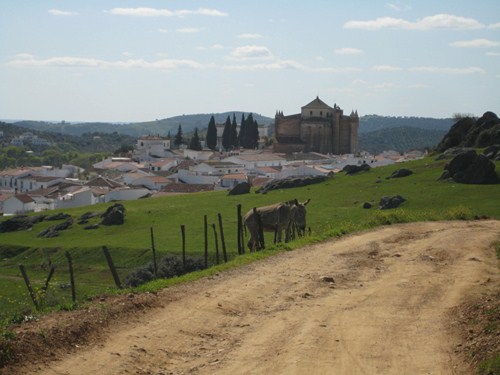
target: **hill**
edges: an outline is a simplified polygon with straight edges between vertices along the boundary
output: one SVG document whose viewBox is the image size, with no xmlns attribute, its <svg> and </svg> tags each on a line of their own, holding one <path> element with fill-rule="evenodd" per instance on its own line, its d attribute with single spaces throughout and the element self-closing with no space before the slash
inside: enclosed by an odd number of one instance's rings
<svg viewBox="0 0 500 375">
<path fill-rule="evenodd" d="M 209 114 L 204 114 L 182 115 L 164 119 L 145 122 L 129 123 L 121 124 L 98 122 L 80 123 L 70 123 L 66 122 L 54 123 L 35 121 L 22 121 L 14 123 L 15 125 L 30 129 L 72 135 L 79 135 L 96 132 L 103 133 L 113 133 L 124 134 L 135 137 L 147 134 L 157 134 L 165 136 L 170 132 L 173 136 L 178 128 L 180 123 L 185 134 L 197 128 L 201 130 L 207 128 L 212 115 L 215 117 L 216 123 L 224 123 L 227 117 L 235 115 L 238 123 L 241 121 L 242 114 L 248 117 L 249 112 L 244 112 L 236 111 L 234 112 L 229 112 Z M 260 124 L 270 124 L 274 119 L 257 114 L 253 114 L 253 118 Z"/>
<path fill-rule="evenodd" d="M 453 124 L 454 120 L 450 118 L 441 119 L 422 117 L 397 117 L 373 115 L 360 116 L 360 121 L 359 130 L 360 134 L 367 133 L 383 129 L 392 128 L 399 128 L 403 127 L 412 128 L 417 128 L 429 130 L 433 130 L 448 131 Z"/>
<path fill-rule="evenodd" d="M 393 150 L 403 152 L 410 150 L 415 150 L 434 149 L 447 132 L 443 130 L 425 129 L 414 127 L 396 127 L 392 128 L 384 128 L 366 133 L 359 134 L 359 145 L 361 150 L 376 154 L 386 150 Z"/>
<path fill-rule="evenodd" d="M 125 134 L 100 132 L 96 131 L 91 132 L 87 130 L 86 132 L 76 135 L 60 132 L 53 132 L 48 130 L 40 123 L 35 123 L 39 125 L 33 125 L 33 122 L 23 122 L 12 124 L 0 122 L 0 129 L 3 133 L 3 137 L 4 143 L 8 144 L 13 137 L 17 137 L 26 132 L 30 132 L 48 141 L 52 145 L 48 147 L 31 147 L 28 143 L 26 146 L 30 149 L 35 149 L 38 151 L 42 151 L 48 148 L 56 148 L 65 152 L 78 152 L 87 153 L 110 152 L 118 149 L 123 146 L 131 146 L 136 143 L 136 138 Z"/>
</svg>

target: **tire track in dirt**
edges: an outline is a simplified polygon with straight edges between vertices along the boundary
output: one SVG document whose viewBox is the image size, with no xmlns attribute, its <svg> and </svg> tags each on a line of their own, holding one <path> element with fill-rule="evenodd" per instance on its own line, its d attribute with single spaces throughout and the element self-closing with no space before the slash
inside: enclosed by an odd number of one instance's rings
<svg viewBox="0 0 500 375">
<path fill-rule="evenodd" d="M 450 333 L 447 313 L 466 297 L 482 291 L 484 281 L 489 278 L 492 286 L 500 285 L 497 262 L 491 243 L 500 238 L 500 221 L 477 221 L 472 222 L 431 222 L 390 226 L 286 253 L 186 285 L 171 288 L 163 293 L 174 293 L 179 297 L 165 302 L 164 306 L 116 325 L 105 341 L 81 348 L 75 353 L 32 372 L 38 374 L 227 374 L 330 374 L 334 371 L 341 374 L 463 374 L 471 372 L 454 353 L 458 338 Z M 334 283 L 322 281 L 323 276 L 333 277 Z"/>
</svg>

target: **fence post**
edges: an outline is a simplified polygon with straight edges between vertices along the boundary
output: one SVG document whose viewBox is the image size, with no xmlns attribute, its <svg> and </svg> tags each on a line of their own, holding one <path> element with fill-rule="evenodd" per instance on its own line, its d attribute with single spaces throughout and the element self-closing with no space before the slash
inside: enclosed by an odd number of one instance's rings
<svg viewBox="0 0 500 375">
<path fill-rule="evenodd" d="M 154 231 L 152 225 L 150 228 L 151 244 L 153 263 L 153 267 L 154 277 L 157 278 L 157 265 L 156 254 L 154 238 Z"/>
<path fill-rule="evenodd" d="M 51 266 L 49 273 L 43 288 L 41 288 L 45 291 L 47 290 L 51 279 L 53 275 L 55 270 L 54 266 Z"/>
<path fill-rule="evenodd" d="M 218 239 L 216 230 L 216 226 L 213 222 L 212 226 L 214 234 L 215 243 L 216 257 L 216 264 L 218 265 L 220 263 L 219 258 Z"/>
<path fill-rule="evenodd" d="M 68 260 L 69 271 L 70 275 L 70 281 L 72 296 L 72 301 L 73 303 L 76 302 L 75 284 L 74 279 L 74 274 L 73 269 L 72 258 L 68 250 L 67 252 L 66 250 L 65 254 Z"/>
<path fill-rule="evenodd" d="M 185 225 L 181 225 L 182 246 L 182 257 L 184 271 L 186 268 L 186 257 L 185 240 Z"/>
<path fill-rule="evenodd" d="M 257 247 L 264 250 L 265 246 L 264 237 L 262 223 L 261 216 L 258 211 L 256 207 L 254 207 L 253 210 L 254 217 L 254 221 L 257 227 L 258 232 Z"/>
<path fill-rule="evenodd" d="M 20 264 L 19 267 L 23 277 L 28 290 L 33 303 L 34 304 L 36 309 L 38 310 L 39 309 L 39 305 L 34 292 L 30 283 L 30 281 L 27 275 L 24 265 Z"/>
<path fill-rule="evenodd" d="M 103 246 L 102 248 L 114 280 L 115 284 L 117 288 L 122 289 L 122 286 L 118 275 L 109 251 L 106 246 Z"/>
<path fill-rule="evenodd" d="M 208 268 L 208 231 L 207 216 L 205 213 L 204 218 L 204 262 L 205 268 Z"/>
<path fill-rule="evenodd" d="M 238 253 L 239 255 L 244 254 L 244 249 L 242 245 L 242 240 L 241 236 L 242 232 L 242 223 L 241 208 L 241 204 L 237 204 L 237 239 Z"/>
<path fill-rule="evenodd" d="M 228 260 L 227 257 L 225 242 L 223 229 L 222 218 L 221 214 L 219 212 L 218 214 L 218 218 L 220 230 L 221 241 L 223 253 L 224 262 L 227 263 Z"/>
</svg>

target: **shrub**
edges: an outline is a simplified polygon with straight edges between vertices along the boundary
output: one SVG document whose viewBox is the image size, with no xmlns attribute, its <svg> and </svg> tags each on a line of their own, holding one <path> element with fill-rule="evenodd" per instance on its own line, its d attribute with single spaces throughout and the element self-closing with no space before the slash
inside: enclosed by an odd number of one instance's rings
<svg viewBox="0 0 500 375">
<path fill-rule="evenodd" d="M 182 257 L 177 255 L 167 255 L 160 260 L 157 265 L 157 278 L 171 278 L 195 271 L 204 269 L 204 259 L 190 256 L 186 257 L 186 263 L 184 268 Z M 134 271 L 126 276 L 123 282 L 125 286 L 132 287 L 136 287 L 154 279 L 154 266 L 152 261 L 145 266 L 138 268 Z"/>
</svg>

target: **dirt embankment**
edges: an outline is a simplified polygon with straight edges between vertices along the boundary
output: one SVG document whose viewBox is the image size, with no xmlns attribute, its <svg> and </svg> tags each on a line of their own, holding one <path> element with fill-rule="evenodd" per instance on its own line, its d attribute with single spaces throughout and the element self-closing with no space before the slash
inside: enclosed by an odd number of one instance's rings
<svg viewBox="0 0 500 375">
<path fill-rule="evenodd" d="M 474 372 L 465 361 L 463 336 L 459 335 L 464 318 L 456 308 L 463 303 L 500 286 L 498 263 L 491 243 L 500 239 L 500 221 L 495 221 L 421 223 L 390 226 L 290 252 L 189 284 L 167 289 L 143 303 L 161 306 L 143 310 L 136 314 L 125 314 L 99 334 L 77 336 L 68 341 L 68 351 L 54 350 L 51 358 L 40 358 L 15 369 L 4 369 L 5 373 L 62 374 L 301 374 L 305 373 L 324 374 L 446 374 L 469 374 Z M 127 296 L 114 302 L 114 309 L 139 301 L 141 297 Z"/>
</svg>

